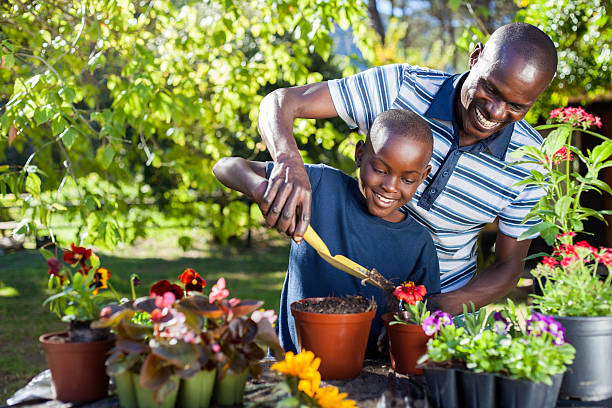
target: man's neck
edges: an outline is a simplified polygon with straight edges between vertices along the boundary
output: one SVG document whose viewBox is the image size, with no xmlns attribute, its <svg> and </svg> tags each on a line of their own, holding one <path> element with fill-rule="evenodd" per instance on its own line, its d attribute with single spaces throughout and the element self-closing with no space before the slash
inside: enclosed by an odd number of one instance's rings
<svg viewBox="0 0 612 408">
<path fill-rule="evenodd" d="M 459 147 L 468 146 L 474 144 L 480 140 L 464 132 L 463 127 L 463 120 L 460 109 L 461 103 L 461 89 L 464 83 L 460 83 L 454 95 L 453 102 L 454 117 L 457 123 L 457 128 L 459 132 Z"/>
</svg>

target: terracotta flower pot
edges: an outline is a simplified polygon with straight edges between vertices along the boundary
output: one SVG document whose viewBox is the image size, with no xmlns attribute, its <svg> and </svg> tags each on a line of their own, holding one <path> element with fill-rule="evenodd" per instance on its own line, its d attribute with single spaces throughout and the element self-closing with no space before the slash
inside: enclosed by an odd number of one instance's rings
<svg viewBox="0 0 612 408">
<path fill-rule="evenodd" d="M 322 361 L 319 369 L 322 379 L 331 380 L 349 379 L 358 376 L 362 368 L 372 320 L 375 314 L 376 310 L 361 313 L 345 314 L 330 314 L 303 312 L 293 308 L 294 304 L 300 302 L 312 302 L 321 301 L 326 298 L 311 298 L 292 303 L 291 311 L 295 321 L 299 348 L 311 351 Z"/>
<path fill-rule="evenodd" d="M 392 367 L 396 372 L 405 374 L 422 375 L 424 370 L 416 367 L 418 359 L 427 352 L 427 342 L 430 337 L 425 334 L 420 325 L 404 324 L 396 324 L 390 325 L 389 323 L 394 320 L 392 313 L 385 313 L 382 317 L 388 332 L 390 358 Z"/>
<path fill-rule="evenodd" d="M 41 335 L 39 339 L 43 347 L 56 391 L 56 398 L 63 401 L 80 402 L 95 400 L 107 396 L 109 379 L 105 371 L 106 353 L 113 347 L 114 339 L 85 343 L 71 343 L 56 341 L 57 338 L 68 339 L 68 332 L 55 332 Z"/>
</svg>

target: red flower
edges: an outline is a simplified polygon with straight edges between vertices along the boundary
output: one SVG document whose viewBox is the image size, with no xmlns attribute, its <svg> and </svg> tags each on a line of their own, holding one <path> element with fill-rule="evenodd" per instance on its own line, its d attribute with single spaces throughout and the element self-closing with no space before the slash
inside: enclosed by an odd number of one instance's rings
<svg viewBox="0 0 612 408">
<path fill-rule="evenodd" d="M 393 293 L 399 300 L 402 300 L 408 304 L 415 304 L 419 301 L 421 301 L 427 292 L 424 285 L 415 286 L 414 282 L 410 281 L 411 282 L 405 282 L 400 286 L 396 287 Z"/>
<path fill-rule="evenodd" d="M 566 256 L 568 257 L 563 257 L 561 261 L 561 266 L 566 267 L 570 266 L 574 261 L 578 260 L 578 258 L 574 256 Z"/>
<path fill-rule="evenodd" d="M 49 275 L 52 275 L 57 276 L 61 278 L 60 272 L 61 266 L 60 261 L 56 258 L 52 257 L 47 259 L 47 264 L 49 268 L 48 271 Z"/>
<path fill-rule="evenodd" d="M 581 126 L 585 129 L 593 125 L 601 128 L 601 118 L 588 113 L 581 107 L 576 108 L 570 107 L 565 108 L 558 108 L 551 111 L 549 117 L 552 119 L 557 119 L 557 123 L 568 123 L 573 126 Z"/>
<path fill-rule="evenodd" d="M 183 297 L 184 293 L 180 286 L 175 284 L 171 284 L 169 281 L 164 279 L 159 281 L 152 285 L 150 292 L 150 296 L 163 296 L 163 294 L 167 292 L 171 292 L 175 295 L 176 299 L 180 299 Z"/>
<path fill-rule="evenodd" d="M 557 152 L 553 154 L 552 158 L 553 164 L 559 164 L 563 161 L 568 160 L 568 161 L 572 159 L 572 154 L 570 150 L 565 146 L 561 147 Z"/>
<path fill-rule="evenodd" d="M 602 248 L 603 252 L 602 251 L 599 255 L 595 253 L 595 257 L 598 261 L 598 262 L 602 263 L 607 266 L 612 266 L 612 249 L 608 248 Z"/>
<path fill-rule="evenodd" d="M 185 291 L 195 291 L 202 292 L 206 284 L 206 281 L 200 277 L 200 276 L 196 271 L 191 268 L 187 268 L 179 277 L 179 279 L 185 286 Z"/>
<path fill-rule="evenodd" d="M 83 247 L 79 247 L 74 245 L 74 243 L 71 243 L 71 249 L 64 252 L 63 257 L 64 261 L 72 265 L 79 263 L 81 271 L 85 274 L 87 274 L 91 268 L 86 265 L 85 261 L 91 257 L 92 253 L 91 249 L 87 249 Z"/>
<path fill-rule="evenodd" d="M 545 256 L 542 260 L 542 264 L 546 265 L 552 268 L 553 268 L 560 263 L 554 258 L 552 257 Z"/>
<path fill-rule="evenodd" d="M 556 239 L 559 239 L 566 236 L 573 237 L 577 236 L 576 235 L 576 232 L 570 231 L 568 231 L 561 234 L 556 235 Z"/>
<path fill-rule="evenodd" d="M 578 255 L 574 247 L 574 245 L 566 244 L 562 244 L 555 248 L 555 249 L 553 253 L 555 256 L 562 256 L 567 257 L 565 256 L 577 257 Z"/>
</svg>

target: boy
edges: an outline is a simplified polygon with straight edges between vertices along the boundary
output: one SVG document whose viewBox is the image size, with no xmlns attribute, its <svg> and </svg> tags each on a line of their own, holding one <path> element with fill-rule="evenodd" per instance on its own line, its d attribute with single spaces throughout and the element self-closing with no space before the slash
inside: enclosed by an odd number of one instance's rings
<svg viewBox="0 0 612 408">
<path fill-rule="evenodd" d="M 425 285 L 429 294 L 440 292 L 438 260 L 432 239 L 426 229 L 399 208 L 409 202 L 420 184 L 429 174 L 433 143 L 432 133 L 427 124 L 419 115 L 407 110 L 393 109 L 382 113 L 376 118 L 365 141 L 358 141 L 355 152 L 355 160 L 360 173 L 358 181 L 335 169 L 321 164 L 306 166 L 313 193 L 310 224 L 327 245 L 332 255 L 341 254 L 368 268 L 373 267 L 396 285 L 408 280 Z M 297 244 L 292 241 L 288 270 L 282 291 L 278 325 L 279 337 L 284 350 L 296 352 L 298 346 L 295 326 L 289 307 L 292 302 L 309 297 L 342 296 L 358 294 L 368 298 L 375 297 L 378 307 L 370 334 L 368 349 L 373 350 L 382 327 L 380 316 L 384 313 L 388 300 L 382 290 L 370 285 L 363 286 L 358 279 L 329 265 L 306 243 Z M 234 157 L 221 159 L 214 167 L 213 172 L 224 185 L 248 195 L 259 205 L 267 187 L 267 180 L 274 164 L 248 161 Z M 406 245 L 405 236 L 413 237 L 412 245 Z"/>
</svg>

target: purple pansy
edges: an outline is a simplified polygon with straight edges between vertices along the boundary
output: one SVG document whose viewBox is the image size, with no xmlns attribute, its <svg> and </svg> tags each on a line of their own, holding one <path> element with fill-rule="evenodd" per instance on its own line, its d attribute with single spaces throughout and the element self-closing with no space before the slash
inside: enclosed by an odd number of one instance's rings
<svg viewBox="0 0 612 408">
<path fill-rule="evenodd" d="M 447 313 L 438 310 L 423 320 L 422 328 L 425 333 L 429 336 L 437 334 L 440 329 L 445 326 L 452 325 L 452 321 L 451 316 Z"/>
<path fill-rule="evenodd" d="M 495 312 L 493 316 L 494 320 L 494 324 L 493 327 L 495 332 L 500 335 L 505 334 L 507 334 L 509 325 L 509 321 L 503 316 L 501 312 Z"/>
<path fill-rule="evenodd" d="M 565 330 L 560 323 L 554 320 L 552 316 L 545 315 L 535 312 L 533 312 L 531 316 L 527 321 L 527 332 L 536 336 L 541 336 L 545 333 L 549 333 L 553 338 L 554 344 L 559 345 L 566 343 L 564 338 Z"/>
</svg>

